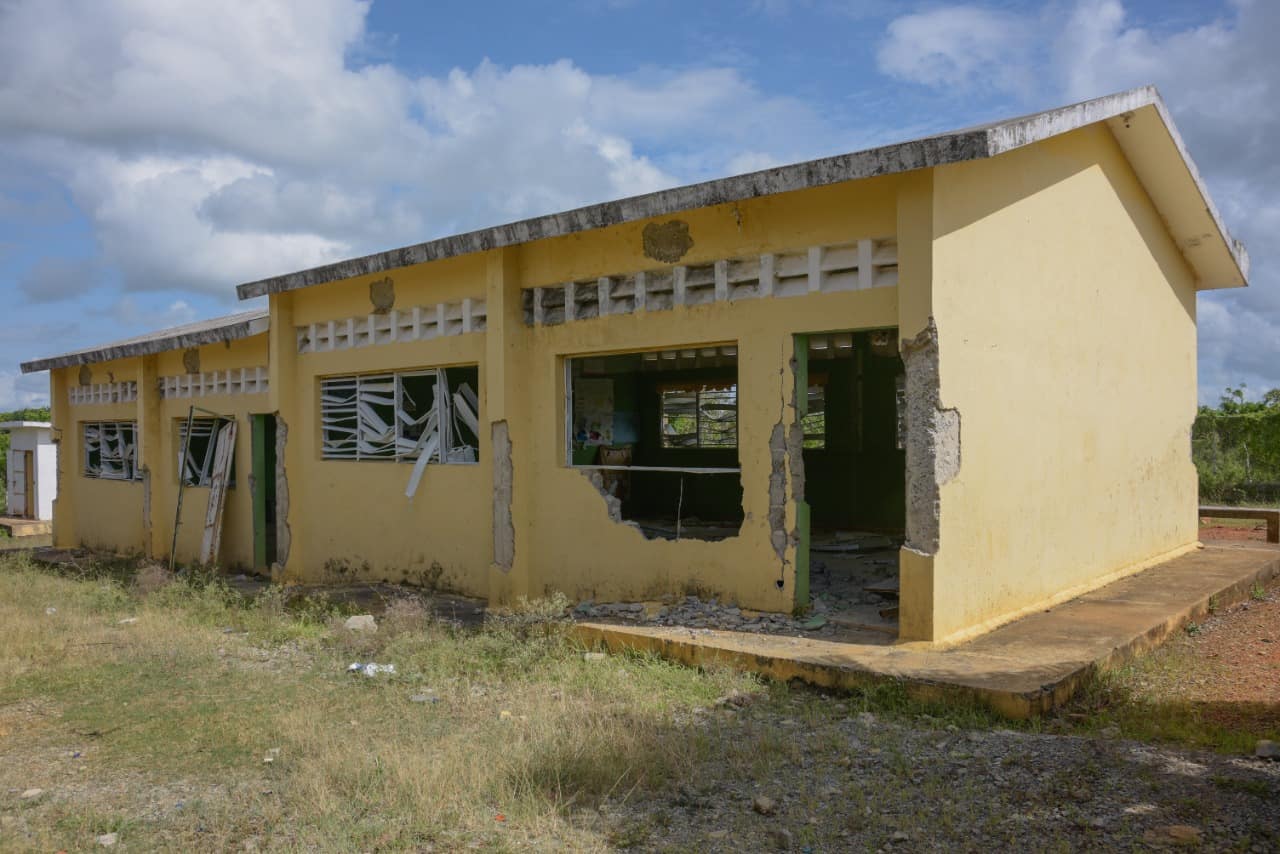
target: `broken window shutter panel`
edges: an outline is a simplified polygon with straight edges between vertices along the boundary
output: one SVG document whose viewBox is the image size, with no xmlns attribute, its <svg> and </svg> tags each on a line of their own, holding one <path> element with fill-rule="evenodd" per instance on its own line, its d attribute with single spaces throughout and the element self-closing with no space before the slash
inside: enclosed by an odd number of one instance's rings
<svg viewBox="0 0 1280 854">
<path fill-rule="evenodd" d="M 415 495 L 426 467 L 431 457 L 437 450 L 439 437 L 437 432 L 427 436 L 427 440 L 412 470 L 405 492 L 407 498 L 412 499 Z"/>
</svg>

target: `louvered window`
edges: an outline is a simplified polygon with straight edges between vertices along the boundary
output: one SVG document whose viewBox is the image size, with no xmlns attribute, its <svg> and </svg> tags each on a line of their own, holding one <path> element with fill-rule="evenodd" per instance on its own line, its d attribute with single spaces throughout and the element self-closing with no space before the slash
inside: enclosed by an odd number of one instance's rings
<svg viewBox="0 0 1280 854">
<path fill-rule="evenodd" d="M 87 422 L 83 426 L 84 462 L 84 476 L 92 478 L 119 480 L 139 480 L 141 475 L 137 468 L 137 422 L 127 421 L 114 422 Z"/>
<path fill-rule="evenodd" d="M 380 460 L 415 461 L 425 454 L 429 462 L 470 463 L 478 461 L 478 367 L 466 367 L 325 378 L 321 380 L 322 458 L 338 460 Z"/>
<path fill-rule="evenodd" d="M 670 386 L 661 389 L 661 445 L 666 448 L 737 448 L 737 419 L 738 413 L 736 384 L 718 385 L 692 385 Z"/>
<path fill-rule="evenodd" d="M 228 420 L 216 418 L 192 418 L 191 423 L 191 434 L 189 440 L 187 434 L 187 420 L 182 418 L 179 422 L 178 439 L 179 469 L 187 486 L 210 486 L 212 481 L 213 464 L 217 443 L 217 436 L 220 429 L 228 424 Z M 227 483 L 228 487 L 234 487 L 234 455 L 233 453 Z"/>
<path fill-rule="evenodd" d="M 807 411 L 802 420 L 804 435 L 803 448 L 808 449 L 821 449 L 825 448 L 826 433 L 825 384 L 811 384 L 808 389 Z"/>
</svg>

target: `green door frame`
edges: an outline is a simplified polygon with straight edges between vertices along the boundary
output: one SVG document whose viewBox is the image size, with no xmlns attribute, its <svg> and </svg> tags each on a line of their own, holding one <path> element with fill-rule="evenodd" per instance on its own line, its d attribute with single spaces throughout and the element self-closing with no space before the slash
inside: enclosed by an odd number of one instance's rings
<svg viewBox="0 0 1280 854">
<path fill-rule="evenodd" d="M 809 606 L 810 558 L 810 508 L 803 496 L 797 496 L 793 498 L 795 504 L 797 541 L 796 545 L 795 588 L 794 604 L 797 609 Z M 808 368 L 809 338 L 808 334 L 797 334 L 793 336 L 794 358 L 794 390 L 796 429 L 802 429 L 803 420 L 808 413 Z M 801 460 L 791 460 L 791 465 L 803 465 L 803 440 L 800 447 Z"/>
</svg>

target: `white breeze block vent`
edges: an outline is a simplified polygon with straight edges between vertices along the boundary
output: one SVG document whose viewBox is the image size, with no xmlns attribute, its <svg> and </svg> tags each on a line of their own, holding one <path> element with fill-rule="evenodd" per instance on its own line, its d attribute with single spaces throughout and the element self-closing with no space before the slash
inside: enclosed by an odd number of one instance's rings
<svg viewBox="0 0 1280 854">
<path fill-rule="evenodd" d="M 403 342 L 422 341 L 440 337 L 485 331 L 487 318 L 486 301 L 479 299 L 467 298 L 457 302 L 415 307 L 403 310 L 393 309 L 384 314 L 372 314 L 296 327 L 298 354 L 358 348 Z"/>
<path fill-rule="evenodd" d="M 201 397 L 216 395 L 265 394 L 269 389 L 268 368 L 264 366 L 244 368 L 184 375 L 166 376 L 159 379 L 160 396 L 164 399 Z"/>
<path fill-rule="evenodd" d="M 668 310 L 677 305 L 688 306 L 769 297 L 786 297 L 894 286 L 898 283 L 897 239 L 860 239 L 851 243 L 808 247 L 809 249 L 615 275 L 523 290 L 524 322 L 532 326 L 552 325 L 616 314 Z"/>
<path fill-rule="evenodd" d="M 69 387 L 69 401 L 70 405 L 89 404 L 106 404 L 132 402 L 137 400 L 137 381 L 103 383 Z"/>
</svg>

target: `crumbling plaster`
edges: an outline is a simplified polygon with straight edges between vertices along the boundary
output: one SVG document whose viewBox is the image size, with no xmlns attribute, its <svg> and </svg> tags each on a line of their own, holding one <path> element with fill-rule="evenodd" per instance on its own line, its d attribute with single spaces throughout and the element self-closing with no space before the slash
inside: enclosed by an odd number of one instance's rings
<svg viewBox="0 0 1280 854">
<path fill-rule="evenodd" d="M 927 327 L 913 338 L 902 340 L 900 346 L 906 374 L 907 439 L 906 444 L 906 539 L 904 547 L 925 555 L 933 555 L 938 551 L 940 536 L 940 488 L 959 474 L 961 459 L 961 420 L 959 410 L 942 407 L 940 398 L 938 329 L 931 317 Z"/>
</svg>

